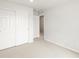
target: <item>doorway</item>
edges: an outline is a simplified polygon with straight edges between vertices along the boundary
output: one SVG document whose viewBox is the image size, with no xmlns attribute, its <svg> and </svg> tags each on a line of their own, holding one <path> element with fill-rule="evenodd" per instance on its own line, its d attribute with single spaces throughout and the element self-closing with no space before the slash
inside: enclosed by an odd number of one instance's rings
<svg viewBox="0 0 79 59">
<path fill-rule="evenodd" d="M 40 36 L 43 40 L 44 38 L 44 16 L 40 16 Z"/>
</svg>

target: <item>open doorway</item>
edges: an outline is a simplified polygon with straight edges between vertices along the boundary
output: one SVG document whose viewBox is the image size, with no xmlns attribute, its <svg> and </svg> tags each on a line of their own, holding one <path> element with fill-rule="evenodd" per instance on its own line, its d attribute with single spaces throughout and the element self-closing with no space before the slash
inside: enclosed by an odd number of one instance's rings
<svg viewBox="0 0 79 59">
<path fill-rule="evenodd" d="M 40 36 L 43 40 L 44 38 L 44 16 L 40 16 L 40 20 L 39 18 L 40 22 Z"/>
</svg>

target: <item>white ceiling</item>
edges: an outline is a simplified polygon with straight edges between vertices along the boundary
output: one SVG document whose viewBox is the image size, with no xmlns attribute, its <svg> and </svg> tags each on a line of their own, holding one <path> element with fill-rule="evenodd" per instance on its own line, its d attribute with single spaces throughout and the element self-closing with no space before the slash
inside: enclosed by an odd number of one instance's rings
<svg viewBox="0 0 79 59">
<path fill-rule="evenodd" d="M 22 4 L 26 5 L 30 7 L 42 9 L 46 9 L 54 6 L 59 5 L 68 1 L 70 0 L 34 0 L 34 2 L 32 3 L 28 0 L 7 0 L 10 1 Z"/>
</svg>

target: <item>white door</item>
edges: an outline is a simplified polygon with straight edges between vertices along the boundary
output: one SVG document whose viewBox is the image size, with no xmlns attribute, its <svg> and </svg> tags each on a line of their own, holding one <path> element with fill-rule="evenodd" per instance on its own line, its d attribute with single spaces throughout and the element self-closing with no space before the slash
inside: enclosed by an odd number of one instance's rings
<svg viewBox="0 0 79 59">
<path fill-rule="evenodd" d="M 28 42 L 28 16 L 27 12 L 25 12 L 21 11 L 23 12 L 18 12 L 16 22 L 16 46 L 21 45 Z"/>
<path fill-rule="evenodd" d="M 10 11 L 3 9 L 1 10 L 0 8 L 0 50 L 3 49 L 15 46 L 15 12 L 11 11 Z"/>
</svg>

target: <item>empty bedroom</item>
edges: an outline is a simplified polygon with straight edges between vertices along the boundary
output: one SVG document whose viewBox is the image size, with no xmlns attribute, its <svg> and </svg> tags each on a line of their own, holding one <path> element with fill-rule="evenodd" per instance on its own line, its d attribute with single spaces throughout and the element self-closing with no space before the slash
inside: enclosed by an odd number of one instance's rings
<svg viewBox="0 0 79 59">
<path fill-rule="evenodd" d="M 0 58 L 79 58 L 79 0 L 0 0 Z"/>
</svg>

